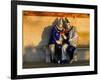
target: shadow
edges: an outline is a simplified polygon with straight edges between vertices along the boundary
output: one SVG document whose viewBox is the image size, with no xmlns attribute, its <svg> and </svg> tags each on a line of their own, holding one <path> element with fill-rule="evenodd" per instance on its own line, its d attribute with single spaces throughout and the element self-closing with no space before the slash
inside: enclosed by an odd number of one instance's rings
<svg viewBox="0 0 100 80">
<path fill-rule="evenodd" d="M 50 38 L 52 26 L 48 26 L 46 27 L 45 27 L 42 33 L 41 40 L 38 45 L 39 46 L 44 46 L 48 45 L 49 40 Z"/>
<path fill-rule="evenodd" d="M 48 47 L 50 38 L 52 33 L 51 34 L 52 27 L 56 26 L 57 24 L 58 26 L 58 18 L 57 18 L 53 21 L 52 25 L 45 27 L 42 33 L 41 40 L 38 45 L 40 47 L 41 47 L 44 53 L 43 53 L 45 56 L 45 61 L 46 63 L 50 62 L 50 52 Z"/>
<path fill-rule="evenodd" d="M 46 26 L 43 31 L 42 34 L 40 43 L 37 45 L 41 46 L 45 46 L 48 45 L 51 34 L 51 31 L 52 27 L 58 25 L 58 18 L 56 18 L 52 23 L 50 26 Z"/>
<path fill-rule="evenodd" d="M 49 54 L 48 49 L 47 49 L 50 36 L 51 28 L 53 27 L 49 26 L 47 27 L 45 27 L 42 34 L 41 39 L 41 40 L 38 45 L 39 46 L 33 46 L 35 45 L 25 47 L 24 50 L 24 51 L 23 55 L 24 53 L 23 58 L 23 62 L 45 62 L 46 61 L 46 57 L 45 57 L 47 52 L 47 54 Z M 48 56 L 48 58 L 49 58 L 49 57 Z"/>
<path fill-rule="evenodd" d="M 50 62 L 50 57 L 49 53 L 50 55 L 48 48 L 48 44 L 50 36 L 51 28 L 53 27 L 49 26 L 47 27 L 45 27 L 42 34 L 41 39 L 41 40 L 38 45 L 39 46 L 33 46 L 35 45 L 25 47 L 23 53 L 24 51 L 23 55 L 24 53 L 23 58 L 23 65 L 25 68 L 25 64 L 29 65 L 27 64 L 32 63 L 40 62 L 43 63 Z"/>
<path fill-rule="evenodd" d="M 24 48 L 23 62 L 42 62 L 43 61 L 44 63 L 45 59 L 45 54 L 43 54 L 44 52 L 42 48 L 43 47 L 38 46 L 34 47 L 35 46 L 28 46 Z"/>
<path fill-rule="evenodd" d="M 41 40 L 38 45 L 39 46 L 33 46 L 35 45 L 25 47 L 23 50 L 23 63 L 28 62 L 34 62 L 32 63 L 37 62 L 49 62 L 50 61 L 50 57 L 48 47 L 48 45 L 51 33 L 52 26 L 55 26 L 57 24 L 58 18 L 57 18 L 53 21 L 52 25 L 45 27 L 43 31 L 41 36 Z"/>
</svg>

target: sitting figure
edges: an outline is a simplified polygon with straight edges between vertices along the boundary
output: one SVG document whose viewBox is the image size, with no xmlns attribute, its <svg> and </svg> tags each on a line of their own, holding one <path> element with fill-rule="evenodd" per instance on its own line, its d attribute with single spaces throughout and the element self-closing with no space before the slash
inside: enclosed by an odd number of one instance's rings
<svg viewBox="0 0 100 80">
<path fill-rule="evenodd" d="M 74 56 L 77 45 L 78 36 L 76 31 L 75 27 L 70 24 L 69 20 L 65 18 L 65 22 L 64 20 L 65 26 L 64 25 L 65 29 L 65 33 L 66 37 L 64 40 L 64 43 L 62 47 L 62 53 L 67 53 L 65 54 L 69 56 L 69 63 L 72 63 L 74 60 Z"/>
<path fill-rule="evenodd" d="M 60 33 L 63 31 L 62 23 L 62 19 L 59 19 L 56 25 L 52 27 L 51 34 L 49 42 L 49 47 L 51 54 L 51 62 L 61 63 L 61 59 L 62 55 L 61 56 L 62 50 L 62 37 Z"/>
<path fill-rule="evenodd" d="M 77 41 L 78 37 L 75 27 L 70 24 L 69 20 L 65 18 L 65 19 L 62 18 L 58 19 L 57 17 L 56 25 L 53 25 L 52 27 L 51 34 L 49 42 L 49 47 L 51 55 L 50 58 L 52 63 L 53 62 L 63 64 L 68 63 L 72 63 L 74 60 L 74 54 L 76 50 L 77 45 Z"/>
</svg>

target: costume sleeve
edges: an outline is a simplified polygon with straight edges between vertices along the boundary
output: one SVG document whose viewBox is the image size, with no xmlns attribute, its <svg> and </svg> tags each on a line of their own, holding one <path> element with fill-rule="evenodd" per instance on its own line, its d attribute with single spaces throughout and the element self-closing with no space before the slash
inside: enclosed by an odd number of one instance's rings
<svg viewBox="0 0 100 80">
<path fill-rule="evenodd" d="M 52 33 L 51 33 L 53 37 L 53 38 L 55 41 L 59 40 L 59 33 L 57 36 L 57 29 L 56 31 L 55 26 L 52 30 Z"/>
</svg>

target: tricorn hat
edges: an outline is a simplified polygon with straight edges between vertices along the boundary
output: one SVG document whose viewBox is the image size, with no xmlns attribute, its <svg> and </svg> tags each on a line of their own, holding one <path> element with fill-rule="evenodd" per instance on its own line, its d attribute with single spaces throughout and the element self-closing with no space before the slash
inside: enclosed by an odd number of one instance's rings
<svg viewBox="0 0 100 80">
<path fill-rule="evenodd" d="M 61 17 L 58 21 L 58 25 L 63 24 L 63 21 Z"/>
<path fill-rule="evenodd" d="M 66 23 L 70 23 L 70 22 L 66 17 L 65 20 Z"/>
</svg>

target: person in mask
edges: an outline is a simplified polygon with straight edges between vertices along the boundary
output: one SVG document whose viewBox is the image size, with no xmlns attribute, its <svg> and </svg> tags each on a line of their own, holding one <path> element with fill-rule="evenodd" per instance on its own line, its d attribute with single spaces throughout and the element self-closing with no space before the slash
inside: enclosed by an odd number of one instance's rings
<svg viewBox="0 0 100 80">
<path fill-rule="evenodd" d="M 63 32 L 62 20 L 60 17 L 57 22 L 57 24 L 52 27 L 51 34 L 49 42 L 49 47 L 51 54 L 51 62 L 61 63 L 61 58 L 62 48 L 62 44 L 63 40 L 61 34 L 61 32 Z"/>
<path fill-rule="evenodd" d="M 75 27 L 71 25 L 71 24 L 67 18 L 65 18 L 64 21 L 64 30 L 65 28 L 64 32 L 66 37 L 65 37 L 63 42 L 62 51 L 62 52 L 64 56 L 66 53 L 67 58 L 67 62 L 68 60 L 70 64 L 71 63 L 75 60 L 76 62 L 76 59 L 74 59 L 74 54 L 76 53 L 77 43 L 78 39 L 78 35 Z M 75 57 L 76 57 L 76 56 L 75 55 Z"/>
</svg>

